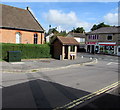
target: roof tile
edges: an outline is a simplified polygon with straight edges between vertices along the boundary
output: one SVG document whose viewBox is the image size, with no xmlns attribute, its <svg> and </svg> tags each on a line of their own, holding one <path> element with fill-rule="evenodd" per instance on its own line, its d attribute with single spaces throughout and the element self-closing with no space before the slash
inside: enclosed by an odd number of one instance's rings
<svg viewBox="0 0 120 110">
<path fill-rule="evenodd" d="M 64 45 L 79 45 L 79 44 L 74 38 L 70 37 L 57 36 L 58 40 Z"/>
<path fill-rule="evenodd" d="M 11 28 L 23 29 L 27 30 L 40 31 L 44 31 L 44 30 L 41 25 L 37 22 L 33 15 L 27 10 L 19 8 L 6 5 L 0 4 L 0 7 L 2 7 L 2 17 L 1 16 L 0 18 L 2 18 L 2 27 L 1 25 L 0 27 Z"/>
</svg>

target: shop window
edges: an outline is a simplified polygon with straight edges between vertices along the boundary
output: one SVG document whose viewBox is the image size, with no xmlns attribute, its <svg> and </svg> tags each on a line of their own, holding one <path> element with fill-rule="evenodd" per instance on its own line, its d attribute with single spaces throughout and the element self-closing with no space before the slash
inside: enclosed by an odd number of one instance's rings
<svg viewBox="0 0 120 110">
<path fill-rule="evenodd" d="M 34 44 L 37 44 L 38 40 L 38 34 L 34 34 Z"/>
<path fill-rule="evenodd" d="M 75 46 L 70 46 L 70 50 L 71 52 L 75 52 Z"/>
<path fill-rule="evenodd" d="M 100 53 L 103 53 L 104 49 L 104 46 L 100 46 Z"/>
<path fill-rule="evenodd" d="M 112 40 L 112 35 L 108 35 L 107 38 L 107 40 Z"/>
<path fill-rule="evenodd" d="M 118 52 L 120 52 L 120 48 L 118 48 Z"/>
</svg>

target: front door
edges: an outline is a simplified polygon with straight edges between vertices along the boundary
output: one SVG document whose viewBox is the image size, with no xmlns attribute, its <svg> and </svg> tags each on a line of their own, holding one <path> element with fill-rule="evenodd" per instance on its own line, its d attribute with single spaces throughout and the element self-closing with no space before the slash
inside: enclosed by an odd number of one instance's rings
<svg viewBox="0 0 120 110">
<path fill-rule="evenodd" d="M 18 31 L 16 34 L 16 43 L 21 43 L 21 35 Z"/>
<path fill-rule="evenodd" d="M 94 45 L 91 45 L 91 53 L 95 54 L 94 53 Z"/>
</svg>

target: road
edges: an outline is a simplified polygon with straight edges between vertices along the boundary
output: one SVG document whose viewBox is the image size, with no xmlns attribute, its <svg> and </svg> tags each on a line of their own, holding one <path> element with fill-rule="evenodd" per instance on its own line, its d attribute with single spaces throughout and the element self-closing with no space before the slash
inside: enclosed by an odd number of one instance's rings
<svg viewBox="0 0 120 110">
<path fill-rule="evenodd" d="M 117 58 L 113 57 L 109 59 L 107 56 L 106 60 L 104 56 L 104 59 L 99 59 L 97 64 L 90 64 L 78 67 L 73 67 L 65 69 L 49 71 L 44 72 L 24 73 L 13 73 L 15 74 L 9 73 L 4 73 L 3 76 L 2 86 L 3 90 L 2 98 L 3 100 L 3 108 L 47 108 L 52 109 L 58 107 L 62 107 L 67 104 L 82 97 L 86 96 L 90 94 L 114 83 L 118 81 L 118 62 Z M 114 58 L 111 61 L 110 59 Z"/>
</svg>

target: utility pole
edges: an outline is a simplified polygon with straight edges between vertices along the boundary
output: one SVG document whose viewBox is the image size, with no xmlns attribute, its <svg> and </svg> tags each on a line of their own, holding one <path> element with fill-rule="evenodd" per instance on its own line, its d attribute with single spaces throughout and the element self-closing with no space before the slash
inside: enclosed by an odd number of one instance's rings
<svg viewBox="0 0 120 110">
<path fill-rule="evenodd" d="M 73 38 L 74 36 L 74 30 L 75 28 L 73 26 Z"/>
</svg>

